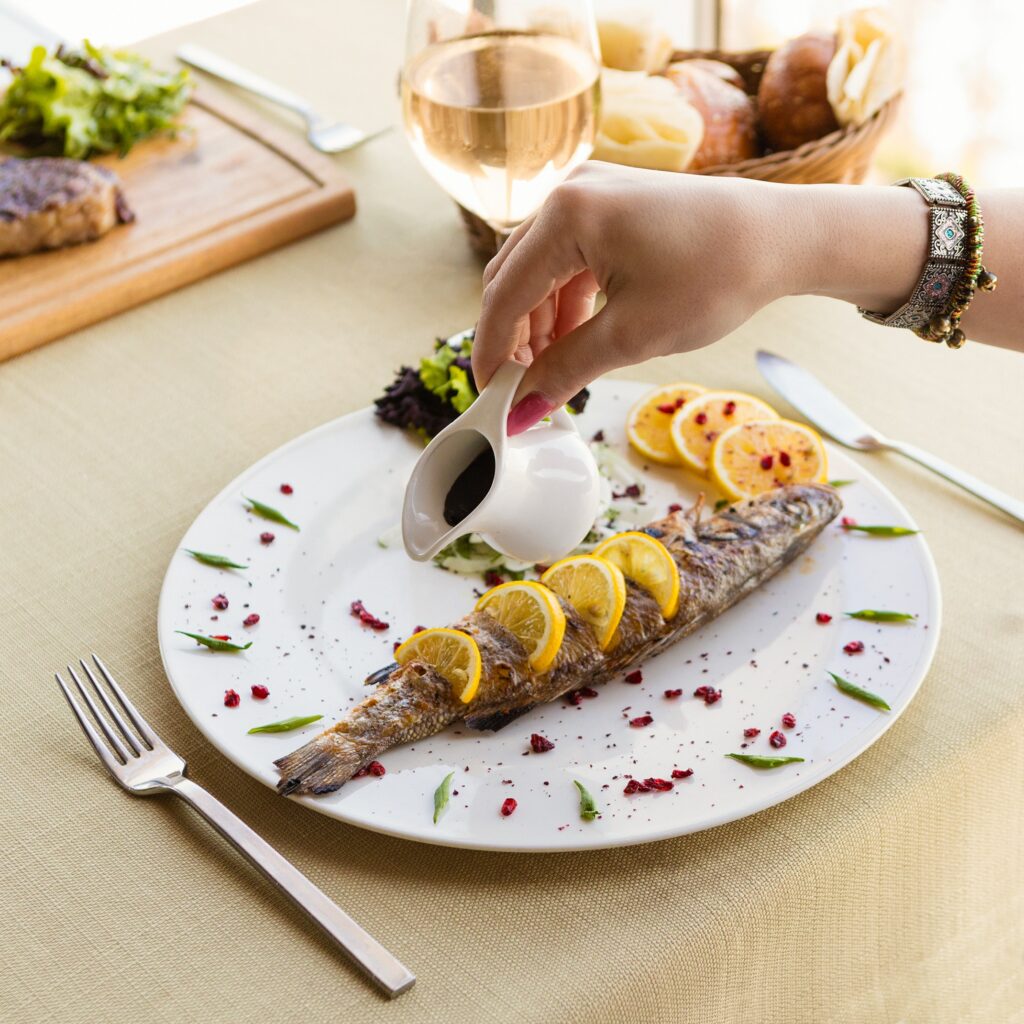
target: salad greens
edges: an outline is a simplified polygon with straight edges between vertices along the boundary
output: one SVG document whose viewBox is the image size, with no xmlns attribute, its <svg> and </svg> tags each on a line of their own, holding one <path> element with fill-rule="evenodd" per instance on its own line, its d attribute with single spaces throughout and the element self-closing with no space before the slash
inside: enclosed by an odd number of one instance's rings
<svg viewBox="0 0 1024 1024">
<path fill-rule="evenodd" d="M 220 568 L 247 569 L 249 566 L 232 561 L 229 557 L 213 553 L 203 552 L 191 549 L 183 549 L 195 559 L 201 563 Z"/>
<path fill-rule="evenodd" d="M 286 526 L 298 531 L 301 528 L 278 510 L 255 499 L 243 495 L 243 500 L 249 504 L 249 511 L 261 517 Z"/>
<path fill-rule="evenodd" d="M 276 733 L 294 730 L 317 721 L 323 718 L 322 713 L 305 716 L 298 716 L 250 728 L 247 734 L 270 733 Z"/>
<path fill-rule="evenodd" d="M 175 630 L 175 632 L 195 640 L 199 644 L 208 648 L 213 651 L 224 652 L 236 652 L 245 651 L 253 645 L 251 641 L 243 645 L 239 645 L 226 640 L 186 631 L 180 630 Z"/>
<path fill-rule="evenodd" d="M 592 821 L 596 819 L 600 814 L 593 797 L 582 783 L 577 780 L 573 780 L 575 785 L 579 792 L 580 802 L 580 816 L 583 820 Z"/>
<path fill-rule="evenodd" d="M 434 796 L 434 806 L 433 823 L 436 825 L 440 817 L 446 808 L 450 799 L 451 783 L 455 773 L 454 771 L 449 773 L 435 791 Z"/>
<path fill-rule="evenodd" d="M 66 51 L 59 46 L 51 56 L 43 46 L 35 46 L 25 67 L 10 66 L 14 78 L 0 102 L 0 143 L 14 143 L 31 150 L 80 159 L 96 154 L 116 152 L 124 156 L 137 142 L 154 135 L 171 131 L 192 90 L 188 71 L 166 72 L 154 69 L 146 59 L 127 51 L 96 47 L 85 40 L 80 51 Z"/>
</svg>

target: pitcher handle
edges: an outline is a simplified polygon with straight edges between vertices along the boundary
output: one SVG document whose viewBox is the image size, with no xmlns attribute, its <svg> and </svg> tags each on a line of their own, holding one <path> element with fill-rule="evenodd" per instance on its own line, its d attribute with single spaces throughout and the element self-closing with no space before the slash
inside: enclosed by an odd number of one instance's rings
<svg viewBox="0 0 1024 1024">
<path fill-rule="evenodd" d="M 488 436 L 499 438 L 505 435 L 506 423 L 514 395 L 527 369 L 524 364 L 511 360 L 500 366 L 468 412 L 474 414 L 477 429 Z M 553 425 L 562 430 L 578 432 L 578 428 L 573 417 L 564 406 L 560 406 L 549 415 Z"/>
</svg>

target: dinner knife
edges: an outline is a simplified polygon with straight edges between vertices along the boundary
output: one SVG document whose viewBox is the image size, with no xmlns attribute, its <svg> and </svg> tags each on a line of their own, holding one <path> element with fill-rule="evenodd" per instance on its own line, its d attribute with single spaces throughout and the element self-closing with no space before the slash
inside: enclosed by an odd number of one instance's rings
<svg viewBox="0 0 1024 1024">
<path fill-rule="evenodd" d="M 837 442 L 852 449 L 867 452 L 890 451 L 899 453 L 957 485 L 1024 524 L 1024 503 L 985 483 L 972 475 L 913 445 L 888 438 L 875 430 L 848 407 L 808 371 L 787 359 L 764 350 L 759 350 L 756 357 L 759 370 L 771 386 L 812 423 Z"/>
</svg>

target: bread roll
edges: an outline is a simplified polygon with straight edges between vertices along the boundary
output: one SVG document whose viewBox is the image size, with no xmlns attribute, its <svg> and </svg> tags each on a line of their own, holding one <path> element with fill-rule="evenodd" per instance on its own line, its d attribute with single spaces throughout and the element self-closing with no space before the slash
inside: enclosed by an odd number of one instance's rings
<svg viewBox="0 0 1024 1024">
<path fill-rule="evenodd" d="M 736 68 L 722 61 L 704 58 L 691 58 L 684 61 L 677 62 L 673 67 L 684 65 L 711 73 L 745 93 L 746 89 L 744 79 Z"/>
<path fill-rule="evenodd" d="M 786 43 L 771 55 L 764 70 L 758 93 L 758 107 L 761 129 L 767 143 L 773 150 L 789 150 L 836 130 L 839 126 L 828 97 L 826 81 L 828 69 L 836 50 L 836 39 L 833 33 L 809 32 Z"/>
<path fill-rule="evenodd" d="M 643 71 L 650 73 L 662 70 L 668 63 L 673 48 L 670 38 L 654 26 L 650 18 L 626 21 L 611 18 L 598 21 L 597 25 L 603 66 L 624 71 Z"/>
<path fill-rule="evenodd" d="M 700 113 L 704 123 L 703 139 L 688 167 L 692 171 L 719 164 L 731 164 L 755 157 L 758 153 L 756 118 L 753 104 L 749 96 L 702 66 L 719 62 L 692 60 L 670 65 L 665 75 Z"/>
</svg>

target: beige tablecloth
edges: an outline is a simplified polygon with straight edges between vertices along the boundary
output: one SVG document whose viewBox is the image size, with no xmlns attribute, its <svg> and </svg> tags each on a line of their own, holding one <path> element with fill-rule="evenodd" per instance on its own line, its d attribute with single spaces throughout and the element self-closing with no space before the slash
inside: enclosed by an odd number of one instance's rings
<svg viewBox="0 0 1024 1024">
<path fill-rule="evenodd" d="M 433 337 L 474 322 L 480 280 L 452 206 L 425 176 L 397 132 L 340 159 L 359 189 L 356 220 L 0 366 L 0 840 L 0 1018 L 7 1022 L 473 1022 L 944 1022 L 1023 1021 L 1024 570 L 1022 531 L 978 502 L 896 458 L 864 458 L 921 523 L 938 563 L 947 610 L 937 659 L 914 705 L 873 749 L 813 791 L 747 820 L 684 839 L 607 852 L 543 856 L 480 854 L 420 846 L 347 827 L 276 797 L 206 745 L 174 700 L 161 671 L 155 634 L 156 599 L 165 567 L 188 523 L 228 478 L 295 434 L 369 402 L 398 362 L 415 357 Z M 851 309 L 821 299 L 780 302 L 715 348 L 631 370 L 630 375 L 661 382 L 679 376 L 766 393 L 751 356 L 762 343 L 809 366 L 880 427 L 931 449 L 1018 495 L 1024 494 L 1024 358 L 973 344 L 956 353 L 862 323 Z M 52 671 L 93 648 L 105 655 L 168 743 L 187 756 L 193 776 L 236 810 L 411 966 L 420 982 L 396 1003 L 387 1003 L 238 856 L 176 800 L 132 801 L 106 778 L 55 690 Z M 402 39 L 400 3 L 271 0 L 180 33 L 269 73 L 332 111 L 371 126 L 395 119 L 394 86 Z M 152 51 L 166 54 L 177 39 L 157 41 Z"/>
</svg>

